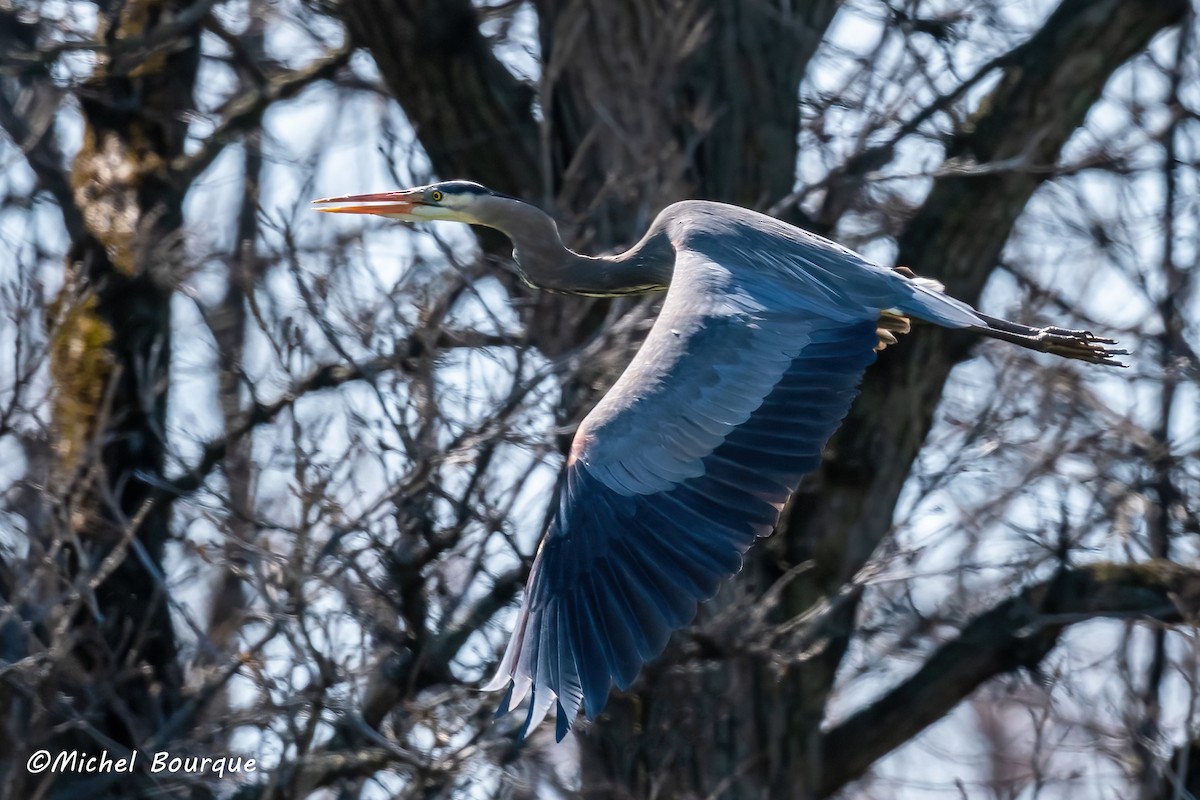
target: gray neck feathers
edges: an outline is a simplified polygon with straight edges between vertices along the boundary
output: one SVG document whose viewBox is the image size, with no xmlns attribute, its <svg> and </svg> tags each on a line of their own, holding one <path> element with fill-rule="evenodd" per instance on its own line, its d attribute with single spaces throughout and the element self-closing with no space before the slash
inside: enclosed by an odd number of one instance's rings
<svg viewBox="0 0 1200 800">
<path fill-rule="evenodd" d="M 477 205 L 475 216 L 479 223 L 499 230 L 512 239 L 514 259 L 523 278 L 532 285 L 558 292 L 589 295 L 621 295 L 666 289 L 673 270 L 674 252 L 665 236 L 654 226 L 639 243 L 624 253 L 613 256 L 590 257 L 574 252 L 563 244 L 557 226 L 551 217 L 536 207 L 511 198 L 490 196 Z"/>
</svg>

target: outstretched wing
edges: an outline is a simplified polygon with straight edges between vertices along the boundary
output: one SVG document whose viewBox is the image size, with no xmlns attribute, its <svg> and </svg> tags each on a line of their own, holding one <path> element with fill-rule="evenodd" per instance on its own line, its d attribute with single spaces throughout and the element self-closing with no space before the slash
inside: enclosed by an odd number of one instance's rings
<svg viewBox="0 0 1200 800">
<path fill-rule="evenodd" d="M 737 272 L 694 251 L 679 252 L 672 282 L 661 313 L 641 349 L 617 383 L 581 425 L 574 440 L 556 514 L 537 553 L 517 627 L 491 689 L 509 688 L 498 713 L 508 712 L 533 690 L 523 734 L 541 721 L 557 699 L 557 738 L 564 737 L 582 704 L 589 718 L 602 711 L 613 682 L 627 689 L 645 662 L 662 652 L 671 632 L 691 622 L 699 601 L 712 597 L 721 581 L 740 569 L 742 555 L 757 538 L 770 533 L 786 500 L 804 474 L 818 465 L 822 448 L 846 414 L 866 366 L 875 358 L 877 309 L 861 309 L 861 319 L 834 321 L 792 302 L 787 278 L 747 268 Z"/>
</svg>

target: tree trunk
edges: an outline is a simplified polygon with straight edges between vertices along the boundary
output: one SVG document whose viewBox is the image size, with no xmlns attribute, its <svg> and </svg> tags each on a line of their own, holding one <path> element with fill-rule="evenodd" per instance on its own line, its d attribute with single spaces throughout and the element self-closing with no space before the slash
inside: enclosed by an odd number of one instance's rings
<svg viewBox="0 0 1200 800">
<path fill-rule="evenodd" d="M 59 747 L 93 752 L 140 748 L 164 732 L 168 718 L 179 709 L 184 684 L 161 571 L 170 507 L 154 498 L 154 483 L 163 473 L 171 346 L 171 294 L 183 260 L 182 209 L 183 190 L 170 175 L 170 161 L 183 153 L 186 124 L 199 57 L 199 36 L 187 2 L 142 0 L 121 5 L 106 19 L 104 33 L 115 55 L 97 66 L 83 94 L 84 138 L 71 172 L 72 195 L 85 227 L 68 254 L 66 283 L 49 315 L 52 324 L 51 371 L 55 386 L 54 421 L 60 487 L 70 487 L 55 535 L 66 535 L 62 557 L 79 598 L 74 605 L 72 657 L 57 664 L 68 672 L 45 703 L 46 723 L 63 726 Z M 113 780 L 86 774 L 64 775 L 57 785 L 115 797 L 147 796 L 155 791 L 145 770 Z"/>
</svg>

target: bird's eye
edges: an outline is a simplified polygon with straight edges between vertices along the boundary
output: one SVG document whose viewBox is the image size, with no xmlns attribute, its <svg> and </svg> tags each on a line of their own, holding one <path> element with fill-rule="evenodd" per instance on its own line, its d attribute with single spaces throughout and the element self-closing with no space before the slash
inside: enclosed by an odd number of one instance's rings
<svg viewBox="0 0 1200 800">
<path fill-rule="evenodd" d="M 439 202 L 443 200 L 444 196 L 443 192 L 439 190 L 433 190 L 430 195 L 431 199 L 435 202 Z"/>
</svg>

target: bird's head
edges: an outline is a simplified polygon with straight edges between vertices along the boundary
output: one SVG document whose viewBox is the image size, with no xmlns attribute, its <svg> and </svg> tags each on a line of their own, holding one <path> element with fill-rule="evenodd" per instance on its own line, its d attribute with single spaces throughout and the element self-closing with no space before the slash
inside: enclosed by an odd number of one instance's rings
<svg viewBox="0 0 1200 800">
<path fill-rule="evenodd" d="M 380 193 L 333 197 L 313 201 L 315 210 L 332 213 L 367 214 L 405 221 L 451 221 L 494 228 L 507 236 L 513 241 L 513 266 L 522 279 L 530 285 L 562 292 L 608 296 L 606 287 L 594 289 L 586 281 L 595 260 L 574 253 L 565 247 L 553 219 L 543 211 L 514 197 L 497 192 L 471 181 L 451 180 L 416 188 Z"/>
<path fill-rule="evenodd" d="M 406 221 L 452 221 L 473 224 L 485 224 L 486 211 L 490 200 L 498 198 L 512 199 L 470 181 L 452 180 L 410 189 L 372 194 L 354 195 L 326 198 L 313 201 L 315 210 L 331 213 L 368 214 Z"/>
</svg>

